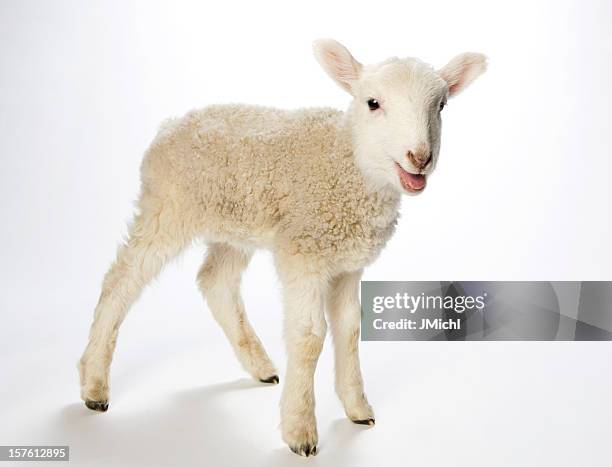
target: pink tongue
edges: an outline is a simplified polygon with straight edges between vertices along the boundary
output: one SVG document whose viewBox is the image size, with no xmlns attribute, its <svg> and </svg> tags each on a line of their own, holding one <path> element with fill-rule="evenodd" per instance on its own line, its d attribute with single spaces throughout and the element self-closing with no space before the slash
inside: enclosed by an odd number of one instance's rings
<svg viewBox="0 0 612 467">
<path fill-rule="evenodd" d="M 423 188 L 425 184 L 425 177 L 422 175 L 418 175 L 412 174 L 404 170 L 400 167 L 399 169 L 401 181 L 403 186 L 409 188 L 413 190 L 419 190 Z"/>
</svg>

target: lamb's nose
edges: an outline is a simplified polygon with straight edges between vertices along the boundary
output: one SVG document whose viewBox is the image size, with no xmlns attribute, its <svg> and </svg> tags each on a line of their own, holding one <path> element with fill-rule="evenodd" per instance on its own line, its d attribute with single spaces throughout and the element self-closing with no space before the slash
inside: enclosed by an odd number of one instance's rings
<svg viewBox="0 0 612 467">
<path fill-rule="evenodd" d="M 415 151 L 407 151 L 407 157 L 412 164 L 417 168 L 422 169 L 428 165 L 432 158 L 432 152 L 424 145 L 420 145 Z"/>
</svg>

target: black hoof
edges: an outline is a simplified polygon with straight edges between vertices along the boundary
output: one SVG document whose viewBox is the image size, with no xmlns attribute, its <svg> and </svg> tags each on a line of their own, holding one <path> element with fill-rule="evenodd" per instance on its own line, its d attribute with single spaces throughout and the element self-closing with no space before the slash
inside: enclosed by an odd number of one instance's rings
<svg viewBox="0 0 612 467">
<path fill-rule="evenodd" d="M 357 420 L 351 420 L 356 424 L 373 426 L 375 425 L 375 420 L 370 418 L 371 419 Z"/>
<path fill-rule="evenodd" d="M 306 445 L 303 445 L 299 446 L 290 446 L 290 448 L 294 453 L 299 455 L 305 457 L 315 456 L 317 452 L 317 446 Z"/>
<path fill-rule="evenodd" d="M 86 407 L 92 410 L 101 412 L 105 412 L 107 411 L 109 406 L 108 401 L 96 401 L 86 400 L 85 403 Z"/>
<path fill-rule="evenodd" d="M 276 375 L 274 375 L 266 379 L 261 379 L 259 380 L 263 383 L 278 384 L 279 382 L 279 377 Z"/>
</svg>

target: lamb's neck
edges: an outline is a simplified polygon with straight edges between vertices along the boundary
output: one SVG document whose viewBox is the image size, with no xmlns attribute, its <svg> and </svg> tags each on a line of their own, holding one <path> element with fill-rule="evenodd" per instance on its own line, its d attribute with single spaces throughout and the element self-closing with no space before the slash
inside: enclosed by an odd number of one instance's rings
<svg viewBox="0 0 612 467">
<path fill-rule="evenodd" d="M 389 185 L 383 186 L 368 178 L 367 174 L 364 174 L 358 165 L 354 155 L 355 150 L 354 145 L 353 130 L 349 119 L 350 111 L 344 112 L 339 118 L 336 126 L 335 145 L 336 149 L 339 154 L 345 154 L 349 161 L 351 171 L 358 179 L 357 188 L 361 190 L 365 198 L 375 199 L 384 204 L 392 205 L 399 209 L 399 203 L 401 195 L 396 189 Z"/>
</svg>

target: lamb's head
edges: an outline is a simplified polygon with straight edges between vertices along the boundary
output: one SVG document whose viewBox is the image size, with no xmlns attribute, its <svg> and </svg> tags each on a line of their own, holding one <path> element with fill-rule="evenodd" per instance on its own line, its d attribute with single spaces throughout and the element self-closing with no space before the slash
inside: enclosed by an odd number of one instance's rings
<svg viewBox="0 0 612 467">
<path fill-rule="evenodd" d="M 441 112 L 448 100 L 464 89 L 486 70 L 486 59 L 484 55 L 473 53 L 465 53 L 454 58 L 439 71 L 415 58 L 392 58 L 378 64 L 365 66 L 356 61 L 345 47 L 332 39 L 322 39 L 314 42 L 315 56 L 327 73 L 354 98 L 347 113 L 348 122 L 352 132 L 355 159 L 366 180 L 376 188 L 390 186 L 409 194 L 419 193 L 425 188 L 426 178 L 435 168 L 440 148 Z"/>
</svg>

